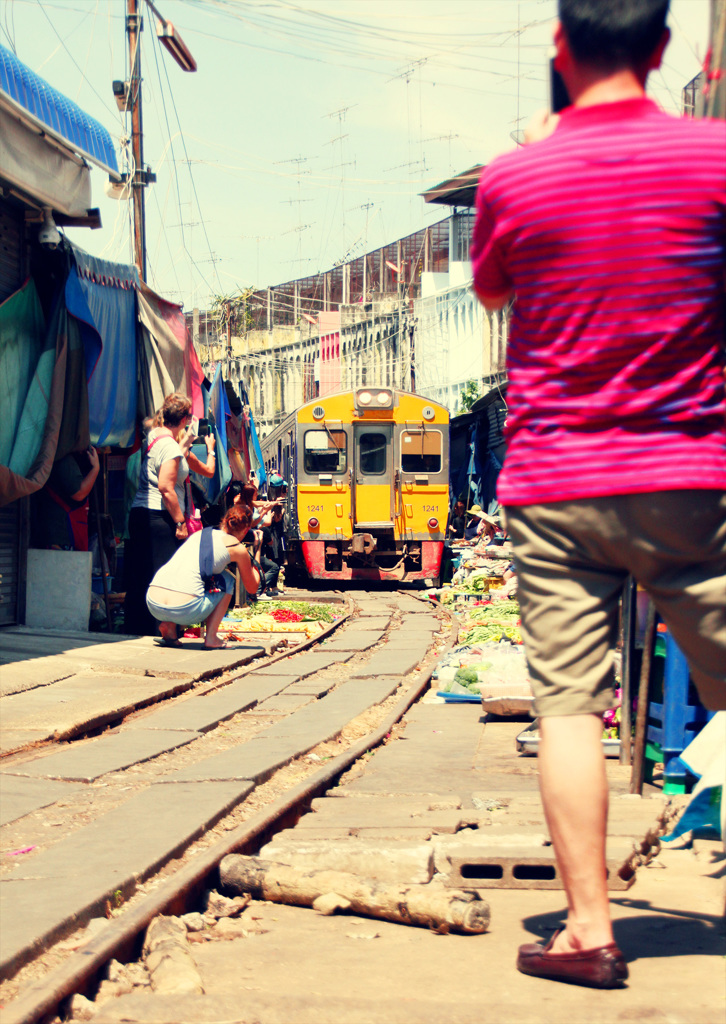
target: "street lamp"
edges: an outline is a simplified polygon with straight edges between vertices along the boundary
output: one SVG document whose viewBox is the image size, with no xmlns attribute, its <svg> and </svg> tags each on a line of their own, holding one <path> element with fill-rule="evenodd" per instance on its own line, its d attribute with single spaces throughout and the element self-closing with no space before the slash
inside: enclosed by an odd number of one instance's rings
<svg viewBox="0 0 726 1024">
<path fill-rule="evenodd" d="M 172 23 L 165 20 L 151 0 L 145 0 L 158 19 L 156 30 L 157 37 L 183 71 L 188 72 L 193 72 L 197 70 L 196 62 Z"/>
<path fill-rule="evenodd" d="M 129 83 L 114 83 L 114 92 L 120 105 L 130 110 L 132 126 L 132 151 L 134 163 L 134 172 L 130 179 L 133 199 L 134 245 L 134 258 L 142 279 L 146 280 L 146 246 L 144 189 L 156 179 L 149 168 L 144 168 L 143 155 L 143 123 L 142 119 L 140 41 L 143 25 L 136 0 L 126 0 L 127 11 L 126 30 L 128 37 L 130 66 L 131 70 Z M 144 0 L 158 20 L 156 30 L 158 38 L 183 71 L 192 72 L 197 70 L 196 62 L 171 22 L 166 21 L 150 0 Z"/>
</svg>

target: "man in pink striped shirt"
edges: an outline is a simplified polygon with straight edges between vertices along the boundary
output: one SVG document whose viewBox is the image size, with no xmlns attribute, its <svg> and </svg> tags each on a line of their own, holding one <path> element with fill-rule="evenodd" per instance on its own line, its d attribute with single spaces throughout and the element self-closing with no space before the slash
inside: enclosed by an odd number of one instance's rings
<svg viewBox="0 0 726 1024">
<path fill-rule="evenodd" d="M 560 116 L 538 121 L 533 144 L 494 160 L 481 175 L 472 252 L 475 290 L 487 308 L 499 308 L 515 296 L 508 352 L 508 449 L 498 488 L 515 548 L 525 643 L 541 732 L 540 771 L 543 802 L 568 900 L 567 924 L 548 944 L 521 946 L 517 966 L 524 973 L 605 988 L 623 985 L 629 971 L 612 935 L 605 871 L 607 784 L 601 745 L 602 713 L 611 705 L 619 594 L 629 572 L 645 587 L 685 655 L 704 704 L 726 709 L 726 397 L 724 389 L 724 270 L 726 263 L 726 122 L 670 118 L 645 97 L 646 75 L 659 66 L 670 35 L 665 24 L 669 0 L 560 0 L 555 62 L 573 103 Z"/>
</svg>

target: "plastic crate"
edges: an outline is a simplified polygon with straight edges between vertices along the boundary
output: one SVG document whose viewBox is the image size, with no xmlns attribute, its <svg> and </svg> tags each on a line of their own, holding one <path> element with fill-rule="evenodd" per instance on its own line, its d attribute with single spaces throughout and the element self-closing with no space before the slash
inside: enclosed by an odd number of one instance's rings
<svg viewBox="0 0 726 1024">
<path fill-rule="evenodd" d="M 98 595 L 103 595 L 103 579 L 99 576 L 92 576 L 92 592 Z M 107 576 L 107 586 L 109 594 L 114 591 L 114 585 L 115 581 L 113 576 Z"/>
<path fill-rule="evenodd" d="M 653 763 L 662 762 L 664 766 L 664 781 L 663 790 L 665 794 L 682 793 L 687 791 L 691 777 L 679 756 L 712 716 L 713 712 L 709 712 L 700 702 L 697 692 L 691 680 L 686 659 L 671 635 L 667 631 L 664 635 L 665 643 L 665 659 L 663 677 L 663 694 L 660 700 L 651 700 L 648 710 L 648 720 L 646 736 L 646 778 L 652 782 Z"/>
</svg>

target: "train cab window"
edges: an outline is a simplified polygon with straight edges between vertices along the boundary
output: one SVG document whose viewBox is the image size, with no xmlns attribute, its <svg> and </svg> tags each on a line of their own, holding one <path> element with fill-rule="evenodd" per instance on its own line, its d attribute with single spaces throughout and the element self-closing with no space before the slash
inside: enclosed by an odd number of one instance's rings
<svg viewBox="0 0 726 1024">
<path fill-rule="evenodd" d="M 334 473 L 341 473 L 345 471 L 347 463 L 346 452 L 346 433 L 340 430 L 316 429 L 306 431 L 304 437 L 304 469 L 307 474 Z"/>
<path fill-rule="evenodd" d="M 428 430 L 420 431 L 403 431 L 401 435 L 401 468 L 404 473 L 423 473 L 432 474 L 441 472 L 442 464 L 442 436 L 440 432 Z"/>
<path fill-rule="evenodd" d="M 368 432 L 361 435 L 359 441 L 359 467 L 362 475 L 383 475 L 386 471 L 386 458 L 387 436 L 383 433 Z"/>
</svg>

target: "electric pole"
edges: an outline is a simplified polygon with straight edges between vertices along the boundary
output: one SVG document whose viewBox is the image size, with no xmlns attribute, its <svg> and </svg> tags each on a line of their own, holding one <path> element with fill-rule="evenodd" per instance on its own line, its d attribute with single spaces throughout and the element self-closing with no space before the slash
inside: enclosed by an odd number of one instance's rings
<svg viewBox="0 0 726 1024">
<path fill-rule="evenodd" d="M 120 109 L 131 111 L 133 171 L 126 178 L 132 190 L 133 217 L 134 261 L 144 282 L 147 271 L 145 208 L 145 188 L 157 179 L 150 169 L 144 167 L 143 150 L 142 78 L 141 71 L 141 33 L 143 29 L 143 20 L 140 10 L 141 0 L 126 0 L 126 32 L 128 37 L 130 78 L 128 82 L 115 81 L 112 87 Z M 183 71 L 192 72 L 197 70 L 196 62 L 171 22 L 164 19 L 151 0 L 144 0 L 157 19 L 156 32 L 158 39 Z"/>
<path fill-rule="evenodd" d="M 133 212 L 134 260 L 141 277 L 145 282 L 147 269 L 146 262 L 145 199 L 144 190 L 147 184 L 143 161 L 143 128 L 141 86 L 141 33 L 143 26 L 143 20 L 138 10 L 137 0 L 127 0 L 126 30 L 128 38 L 130 71 L 129 92 L 132 132 L 132 153 L 134 165 L 130 183 L 132 190 Z"/>
</svg>

